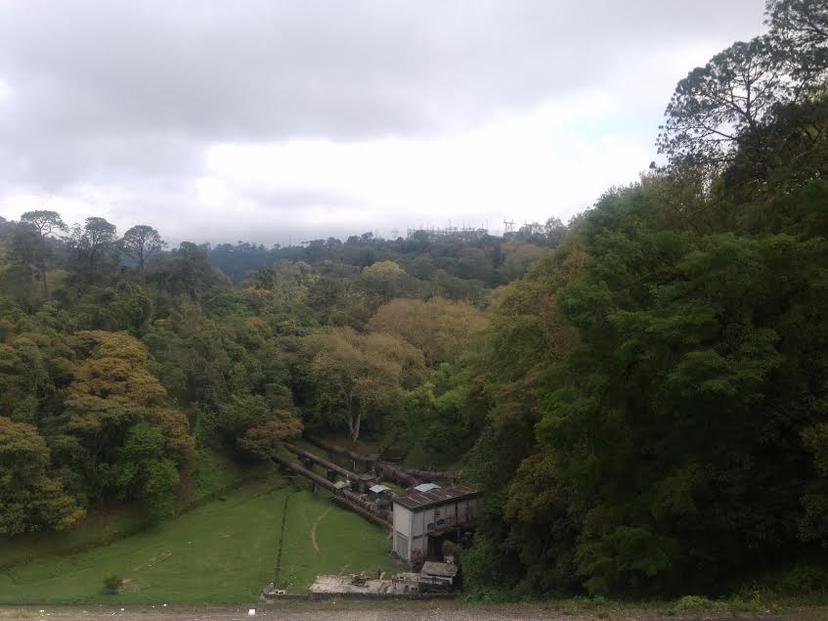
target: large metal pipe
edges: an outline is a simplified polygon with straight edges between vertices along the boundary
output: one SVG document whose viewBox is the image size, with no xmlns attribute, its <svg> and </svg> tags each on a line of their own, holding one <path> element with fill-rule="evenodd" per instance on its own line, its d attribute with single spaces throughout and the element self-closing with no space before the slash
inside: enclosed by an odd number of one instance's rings
<svg viewBox="0 0 828 621">
<path fill-rule="evenodd" d="M 310 460 L 322 466 L 327 469 L 335 471 L 344 477 L 350 480 L 355 480 L 359 478 L 359 475 L 351 471 L 344 468 L 333 462 L 301 449 L 290 443 L 284 442 L 283 444 L 285 448 L 297 455 Z"/>
<path fill-rule="evenodd" d="M 346 489 L 338 489 L 334 483 L 306 468 L 289 460 L 277 455 L 273 457 L 275 461 L 293 471 L 307 478 L 322 487 L 330 491 L 334 494 L 336 500 L 345 506 L 373 522 L 388 528 L 392 528 L 392 524 L 382 516 L 374 513 L 370 503 L 367 502 L 358 495 Z"/>
<path fill-rule="evenodd" d="M 377 461 L 374 465 L 375 471 L 380 477 L 388 479 L 407 487 L 415 486 L 423 482 L 416 477 L 407 473 L 402 469 L 395 465 L 387 462 Z"/>
<path fill-rule="evenodd" d="M 368 469 L 372 467 L 377 473 L 405 486 L 414 486 L 424 482 L 439 480 L 455 481 L 460 478 L 460 473 L 449 471 L 438 471 L 404 468 L 388 461 L 378 459 L 377 455 L 363 455 L 307 434 L 304 438 L 309 442 L 331 453 L 345 456 L 352 460 L 365 464 Z"/>
<path fill-rule="evenodd" d="M 310 435 L 305 435 L 304 438 L 309 442 L 328 452 L 344 456 L 354 461 L 360 462 L 369 468 L 378 459 L 378 455 L 364 455 Z"/>
<path fill-rule="evenodd" d="M 439 471 L 425 470 L 406 468 L 400 468 L 401 470 L 410 475 L 425 480 L 439 480 L 454 481 L 460 479 L 462 473 L 451 471 Z"/>
</svg>

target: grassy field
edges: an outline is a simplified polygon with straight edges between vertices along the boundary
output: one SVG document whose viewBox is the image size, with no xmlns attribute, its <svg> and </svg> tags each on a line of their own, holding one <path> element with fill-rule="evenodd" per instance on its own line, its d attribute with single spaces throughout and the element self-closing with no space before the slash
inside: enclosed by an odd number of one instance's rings
<svg viewBox="0 0 828 621">
<path fill-rule="evenodd" d="M 248 602 L 255 599 L 262 585 L 273 579 L 285 501 L 288 497 L 279 582 L 293 592 L 302 592 L 319 573 L 390 570 L 394 568 L 387 556 L 390 545 L 381 529 L 307 491 L 298 491 L 277 479 L 243 486 L 220 500 L 211 501 L 155 528 L 77 553 L 45 554 L 0 571 L 0 604 L 36 603 L 179 604 Z M 107 595 L 104 591 L 104 579 L 115 574 L 126 580 L 119 595 Z"/>
<path fill-rule="evenodd" d="M 119 504 L 106 508 L 98 508 L 90 512 L 79 526 L 68 531 L 33 534 L 20 536 L 13 539 L 0 538 L 0 572 L 13 565 L 48 555 L 77 553 L 110 543 L 146 528 L 147 523 L 145 512 L 138 506 Z M 216 495 L 241 484 L 244 480 L 267 476 L 267 468 L 244 468 L 224 455 L 208 450 L 200 450 L 199 455 L 199 466 L 191 483 L 192 489 L 186 500 L 179 509 L 184 512 Z"/>
</svg>

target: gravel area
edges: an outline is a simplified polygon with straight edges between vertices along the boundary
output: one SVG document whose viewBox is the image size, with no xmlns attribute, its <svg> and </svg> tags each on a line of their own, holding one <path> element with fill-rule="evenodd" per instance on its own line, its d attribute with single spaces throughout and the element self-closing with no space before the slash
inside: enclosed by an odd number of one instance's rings
<svg viewBox="0 0 828 621">
<path fill-rule="evenodd" d="M 111 621 L 115 619 L 142 621 L 229 621 L 259 619 L 286 621 L 381 621 L 389 619 L 404 621 L 432 620 L 449 621 L 475 621 L 486 619 L 498 621 L 534 619 L 546 619 L 576 621 L 595 617 L 532 609 L 487 608 L 429 605 L 414 603 L 363 605 L 352 602 L 332 602 L 322 605 L 273 605 L 251 604 L 255 609 L 255 616 L 248 616 L 248 607 L 155 607 L 54 607 L 0 608 L 0 620 L 23 619 L 38 621 Z"/>
<path fill-rule="evenodd" d="M 521 621 L 531 619 L 542 619 L 556 621 L 616 620 L 631 621 L 651 621 L 668 618 L 675 621 L 681 617 L 668 617 L 662 612 L 644 609 L 624 608 L 608 611 L 587 611 L 540 605 L 466 606 L 457 603 L 449 605 L 423 602 L 397 602 L 371 603 L 333 601 L 329 602 L 293 603 L 272 605 L 250 604 L 256 615 L 248 615 L 249 608 L 236 606 L 190 607 L 122 607 L 102 606 L 54 607 L 0 607 L 0 620 L 69 621 L 111 621 L 115 619 L 134 621 L 236 621 L 256 619 L 287 621 L 379 621 L 388 620 L 411 621 L 476 621 L 481 620 L 506 621 Z M 767 621 L 779 619 L 823 621 L 828 618 L 828 608 L 813 607 L 786 611 L 783 615 L 762 614 L 718 617 L 702 615 L 691 618 L 711 621 L 719 619 L 731 621 L 736 618 Z"/>
</svg>

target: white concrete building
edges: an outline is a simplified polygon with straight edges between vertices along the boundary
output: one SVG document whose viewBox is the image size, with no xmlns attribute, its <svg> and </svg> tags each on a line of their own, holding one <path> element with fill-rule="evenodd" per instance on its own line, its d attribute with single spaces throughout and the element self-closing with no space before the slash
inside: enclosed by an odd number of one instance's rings
<svg viewBox="0 0 828 621">
<path fill-rule="evenodd" d="M 482 508 L 482 498 L 477 488 L 465 484 L 444 488 L 437 488 L 424 492 L 412 491 L 408 495 L 394 498 L 393 505 L 393 548 L 399 557 L 410 562 L 423 560 L 430 555 L 435 556 L 435 551 L 429 549 L 429 541 L 434 540 L 473 521 L 479 514 Z"/>
</svg>

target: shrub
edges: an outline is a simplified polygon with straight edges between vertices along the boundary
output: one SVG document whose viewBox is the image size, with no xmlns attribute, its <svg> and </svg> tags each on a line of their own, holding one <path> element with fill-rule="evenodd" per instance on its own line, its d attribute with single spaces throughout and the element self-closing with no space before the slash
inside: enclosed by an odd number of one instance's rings
<svg viewBox="0 0 828 621">
<path fill-rule="evenodd" d="M 677 601 L 674 607 L 674 611 L 678 614 L 699 616 L 706 612 L 720 610 L 726 606 L 720 602 L 713 601 L 705 597 L 701 596 L 689 595 L 681 598 Z"/>
<path fill-rule="evenodd" d="M 120 576 L 116 575 L 112 575 L 107 577 L 103 579 L 104 587 L 104 592 L 111 595 L 115 595 L 119 593 L 123 580 Z"/>
</svg>

